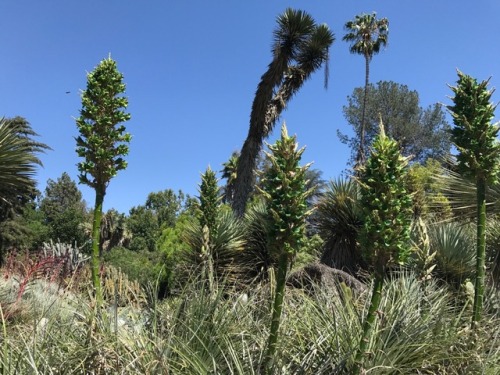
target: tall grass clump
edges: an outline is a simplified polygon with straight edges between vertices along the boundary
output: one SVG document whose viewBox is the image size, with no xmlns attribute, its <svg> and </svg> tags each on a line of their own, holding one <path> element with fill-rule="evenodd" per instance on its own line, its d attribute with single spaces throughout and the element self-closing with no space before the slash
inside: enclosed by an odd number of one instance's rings
<svg viewBox="0 0 500 375">
<path fill-rule="evenodd" d="M 47 287 L 33 288 L 30 298 L 26 295 L 16 318 L 6 317 L 5 282 L 3 277 L 0 282 L 1 314 L 0 345 L 0 373 L 5 374 L 195 374 L 258 374 L 266 351 L 269 334 L 270 299 L 274 289 L 274 283 L 251 284 L 247 290 L 233 290 L 230 286 L 217 284 L 210 294 L 202 278 L 192 279 L 177 296 L 162 300 L 157 300 L 157 293 L 153 290 L 131 298 L 127 288 L 117 292 L 120 306 L 114 304 L 115 298 L 107 292 L 101 309 L 97 311 L 90 278 L 84 278 L 86 284 L 62 288 Z M 419 277 L 411 273 L 396 273 L 386 279 L 384 293 L 379 306 L 379 317 L 373 327 L 374 332 L 369 343 L 370 351 L 363 362 L 367 374 L 497 374 L 500 367 L 500 297 L 494 288 L 486 289 L 483 323 L 475 330 L 470 330 L 471 306 L 459 304 L 452 288 L 443 287 L 442 282 L 435 280 L 420 281 Z M 362 332 L 362 322 L 370 302 L 368 293 L 354 291 L 340 282 L 334 291 L 314 284 L 309 290 L 288 289 L 281 318 L 280 335 L 274 357 L 273 373 L 277 375 L 308 374 L 315 375 L 352 374 L 353 360 Z M 40 301 L 55 301 L 42 309 Z M 114 284 L 111 280 L 102 285 Z"/>
</svg>

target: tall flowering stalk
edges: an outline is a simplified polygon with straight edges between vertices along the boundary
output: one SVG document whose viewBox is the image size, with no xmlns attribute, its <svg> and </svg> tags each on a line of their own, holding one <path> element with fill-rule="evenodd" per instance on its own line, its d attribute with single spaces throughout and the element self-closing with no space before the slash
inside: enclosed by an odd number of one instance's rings
<svg viewBox="0 0 500 375">
<path fill-rule="evenodd" d="M 455 95 L 452 99 L 453 105 L 447 107 L 453 118 L 455 126 L 452 130 L 452 140 L 459 152 L 457 156 L 458 167 L 461 174 L 475 179 L 476 183 L 477 213 L 477 244 L 475 293 L 473 309 L 472 326 L 474 327 L 481 318 L 484 294 L 485 272 L 486 224 L 486 191 L 487 185 L 498 181 L 500 154 L 500 145 L 497 139 L 499 128 L 496 124 L 491 124 L 496 106 L 490 102 L 493 91 L 487 88 L 489 80 L 478 83 L 475 79 L 458 71 L 458 78 L 457 86 L 451 88 Z"/>
<path fill-rule="evenodd" d="M 375 139 L 368 159 L 365 165 L 360 168 L 361 203 L 363 208 L 364 224 L 361 235 L 361 240 L 364 258 L 373 269 L 374 279 L 373 288 L 370 306 L 363 327 L 363 333 L 355 360 L 354 374 L 360 373 L 382 296 L 384 279 L 388 267 L 403 263 L 411 252 L 409 244 L 411 219 L 412 215 L 412 203 L 411 194 L 406 190 L 405 179 L 409 159 L 402 156 L 396 141 L 386 136 L 384 130 L 382 122 L 380 122 L 380 133 Z"/>
<path fill-rule="evenodd" d="M 307 206 L 307 199 L 314 189 L 307 189 L 306 172 L 311 164 L 300 167 L 299 163 L 305 148 L 298 149 L 298 145 L 294 136 L 289 137 L 285 123 L 281 130 L 281 138 L 273 145 L 268 145 L 270 153 L 266 153 L 272 166 L 264 173 L 261 192 L 267 201 L 268 211 L 272 221 L 272 227 L 270 235 L 271 241 L 270 246 L 271 250 L 278 259 L 278 265 L 275 295 L 272 313 L 272 318 L 267 350 L 262 366 L 262 373 L 272 374 L 274 357 L 276 349 L 282 309 L 287 272 L 291 261 L 302 244 L 305 237 L 305 221 L 310 212 Z"/>
</svg>

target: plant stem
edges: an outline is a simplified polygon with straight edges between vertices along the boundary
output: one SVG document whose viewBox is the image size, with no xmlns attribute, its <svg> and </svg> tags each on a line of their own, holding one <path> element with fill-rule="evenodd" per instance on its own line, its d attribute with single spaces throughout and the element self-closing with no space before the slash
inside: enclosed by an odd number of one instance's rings
<svg viewBox="0 0 500 375">
<path fill-rule="evenodd" d="M 100 237 L 100 230 L 102 215 L 102 209 L 104 197 L 104 192 L 102 189 L 96 188 L 96 195 L 94 211 L 92 234 L 92 252 L 91 261 L 92 275 L 92 279 L 97 306 L 100 307 L 102 304 L 103 300 L 100 277 L 100 253 L 99 249 Z"/>
<path fill-rule="evenodd" d="M 485 269 L 485 249 L 486 243 L 485 238 L 486 234 L 485 230 L 486 220 L 486 201 L 485 199 L 486 183 L 484 178 L 478 177 L 476 182 L 477 202 L 477 244 L 476 267 L 475 292 L 473 309 L 472 328 L 474 328 L 481 319 L 484 291 Z"/>
<path fill-rule="evenodd" d="M 276 283 L 276 289 L 273 307 L 272 319 L 269 338 L 265 357 L 261 367 L 261 373 L 269 375 L 272 375 L 272 371 L 276 349 L 283 304 L 285 286 L 286 282 L 286 276 L 288 265 L 288 255 L 284 250 L 279 259 L 277 280 Z"/>
<path fill-rule="evenodd" d="M 3 360 L 0 364 L 1 365 L 0 369 L 2 370 L 2 374 L 7 374 L 10 367 L 9 354 L 9 345 L 7 333 L 6 323 L 4 314 L 1 303 L 0 305 L 0 315 L 2 323 L 3 340 L 3 349 L 2 347 L 3 355 Z M 9 363 L 9 366 L 6 364 Z"/>
<path fill-rule="evenodd" d="M 353 374 L 360 374 L 361 370 L 363 366 L 363 362 L 371 335 L 377 313 L 381 300 L 383 283 L 384 281 L 384 272 L 375 272 L 375 277 L 372 294 L 370 306 L 365 321 L 363 325 L 363 333 L 356 356 L 354 365 Z"/>
</svg>

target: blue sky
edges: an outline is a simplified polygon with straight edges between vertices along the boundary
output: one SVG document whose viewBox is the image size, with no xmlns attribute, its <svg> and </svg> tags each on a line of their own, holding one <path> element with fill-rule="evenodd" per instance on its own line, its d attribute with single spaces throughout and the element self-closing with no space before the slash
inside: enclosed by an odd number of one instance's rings
<svg viewBox="0 0 500 375">
<path fill-rule="evenodd" d="M 404 84 L 419 92 L 422 107 L 438 102 L 448 104 L 451 92 L 447 85 L 456 83 L 456 68 L 481 80 L 492 76 L 491 86 L 500 86 L 500 46 L 498 28 L 500 21 L 500 2 L 496 0 L 455 0 L 387 1 L 365 0 L 352 1 L 322 0 L 283 1 L 129 0 L 5 0 L 0 3 L 2 26 L 0 33 L 0 117 L 24 116 L 40 136 L 40 140 L 54 149 L 40 156 L 45 167 L 38 172 L 39 189 L 44 190 L 48 178 L 57 179 L 65 170 L 76 182 L 78 173 L 74 138 L 77 134 L 75 120 L 81 107 L 80 91 L 86 87 L 86 74 L 111 52 L 125 78 L 132 120 L 125 124 L 133 137 L 128 158 L 129 166 L 111 181 L 105 200 L 105 209 L 113 207 L 126 214 L 132 206 L 144 204 L 148 193 L 170 188 L 196 195 L 201 173 L 209 166 L 218 171 L 234 150 L 240 149 L 247 134 L 251 104 L 259 80 L 271 59 L 270 49 L 276 17 L 288 7 L 306 10 L 320 23 L 328 24 L 337 37 L 331 50 L 329 89 L 324 91 L 322 71 L 316 74 L 290 103 L 282 117 L 291 133 L 297 134 L 299 144 L 307 146 L 303 162 L 315 161 L 313 167 L 323 171 L 324 179 L 336 178 L 346 166 L 350 150 L 337 139 L 337 128 L 347 134 L 350 130 L 341 112 L 349 94 L 364 83 L 364 61 L 361 56 L 349 54 L 348 45 L 342 41 L 343 25 L 357 14 L 375 11 L 379 17 L 387 17 L 390 22 L 389 45 L 372 60 L 370 81 L 389 80 Z M 93 207 L 94 191 L 80 184 L 86 202 Z M 492 98 L 497 102 L 499 97 L 497 92 Z"/>
</svg>

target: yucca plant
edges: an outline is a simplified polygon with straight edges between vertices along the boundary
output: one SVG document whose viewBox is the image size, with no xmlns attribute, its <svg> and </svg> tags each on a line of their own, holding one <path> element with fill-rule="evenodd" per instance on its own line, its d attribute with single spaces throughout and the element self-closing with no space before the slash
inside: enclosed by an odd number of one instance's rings
<svg viewBox="0 0 500 375">
<path fill-rule="evenodd" d="M 249 375 L 259 374 L 261 360 L 265 354 L 268 331 L 270 282 L 254 285 L 243 293 L 224 286 L 210 294 L 198 284 L 186 283 L 178 295 L 161 301 L 147 297 L 148 305 L 137 304 L 135 297 L 115 314 L 115 309 L 107 308 L 95 316 L 95 299 L 91 298 L 91 280 L 85 277 L 86 289 L 81 293 L 53 291 L 49 288 L 34 288 L 30 291 L 35 298 L 26 298 L 24 317 L 11 324 L 1 317 L 4 305 L 3 293 L 0 293 L 0 373 L 7 374 L 87 374 L 200 374 L 226 374 Z M 496 375 L 500 366 L 500 318 L 495 289 L 487 289 L 483 322 L 475 332 L 467 328 L 470 312 L 455 305 L 456 296 L 437 279 L 423 283 L 416 274 L 401 272 L 387 278 L 379 309 L 380 315 L 370 342 L 370 354 L 364 362 L 367 374 L 438 374 L 442 375 L 479 374 Z M 334 298 L 326 288 L 314 284 L 313 294 L 297 289 L 288 289 L 280 329 L 279 349 L 275 354 L 274 375 L 311 374 L 318 375 L 351 374 L 350 360 L 359 343 L 358 338 L 362 331 L 362 318 L 370 302 L 366 294 L 358 294 L 342 283 L 336 286 L 338 293 Z M 111 284 L 117 284 L 121 275 L 109 274 Z"/>
<path fill-rule="evenodd" d="M 459 71 L 457 85 L 451 88 L 454 94 L 453 104 L 447 107 L 451 114 L 455 125 L 452 131 L 452 140 L 459 152 L 457 156 L 457 166 L 460 173 L 465 176 L 469 176 L 475 179 L 476 186 L 477 216 L 477 244 L 474 311 L 472 322 L 474 327 L 481 319 L 485 280 L 486 216 L 486 196 L 487 186 L 498 181 L 500 154 L 500 144 L 497 139 L 499 127 L 491 123 L 496 106 L 491 101 L 493 90 L 488 89 L 489 79 L 478 83 L 476 79 Z"/>
<path fill-rule="evenodd" d="M 408 263 L 416 272 L 419 276 L 421 280 L 428 280 L 432 278 L 432 274 L 437 265 L 436 260 L 437 252 L 431 245 L 428 228 L 427 225 L 420 216 L 412 221 L 411 231 L 412 255 L 409 259 Z"/>
<path fill-rule="evenodd" d="M 199 192 L 200 207 L 197 220 L 193 220 L 186 228 L 183 234 L 183 238 L 190 248 L 184 255 L 188 269 L 195 268 L 207 283 L 210 291 L 215 291 L 215 282 L 227 277 L 232 282 L 237 282 L 240 272 L 234 264 L 236 259 L 240 256 L 244 248 L 245 242 L 244 234 L 245 224 L 239 221 L 227 206 L 221 205 L 221 198 L 215 172 L 208 168 L 202 176 Z"/>
<path fill-rule="evenodd" d="M 288 136 L 287 126 L 283 123 L 280 139 L 273 145 L 268 145 L 270 152 L 266 154 L 272 166 L 266 171 L 263 177 L 261 192 L 266 200 L 271 221 L 270 248 L 279 258 L 271 325 L 267 349 L 262 368 L 265 373 L 272 374 L 274 357 L 278 339 L 278 333 L 282 310 L 287 271 L 291 261 L 304 240 L 306 219 L 308 215 L 307 197 L 312 193 L 312 189 L 307 191 L 305 174 L 310 165 L 300 166 L 300 161 L 305 148 L 298 149 L 298 145 L 295 136 Z"/>
<path fill-rule="evenodd" d="M 277 26 L 273 34 L 272 52 L 273 56 L 267 70 L 262 76 L 255 95 L 250 116 L 250 123 L 247 137 L 242 147 L 238 161 L 232 206 L 238 217 L 243 217 L 249 196 L 252 191 L 258 155 L 262 149 L 264 140 L 270 135 L 275 125 L 291 100 L 300 90 L 306 81 L 323 65 L 327 66 L 329 58 L 329 49 L 335 39 L 333 34 L 326 24 L 317 24 L 311 15 L 304 11 L 289 8 L 277 17 Z"/>
<path fill-rule="evenodd" d="M 363 366 L 363 362 L 370 341 L 370 337 L 382 296 L 384 278 L 388 268 L 404 262 L 410 253 L 411 247 L 409 246 L 410 228 L 412 213 L 412 204 L 411 195 L 406 191 L 405 180 L 409 160 L 401 155 L 397 142 L 389 138 L 385 134 L 382 122 L 380 122 L 380 132 L 374 141 L 370 155 L 365 165 L 360 168 L 360 177 L 361 201 L 363 208 L 364 224 L 361 236 L 364 257 L 373 269 L 374 282 L 370 306 L 363 327 L 363 332 L 356 358 L 353 373 L 359 373 Z"/>
<path fill-rule="evenodd" d="M 460 284 L 468 278 L 473 277 L 476 260 L 475 237 L 470 225 L 466 225 L 455 222 L 446 222 L 442 223 L 436 223 L 430 226 L 429 231 L 430 245 L 432 250 L 436 252 L 436 258 L 437 266 L 436 271 L 438 275 L 451 282 Z"/>
<path fill-rule="evenodd" d="M 324 241 L 321 258 L 321 262 L 331 267 L 343 270 L 351 274 L 355 274 L 360 267 L 364 268 L 364 262 L 361 255 L 361 251 L 358 240 L 358 236 L 363 223 L 362 210 L 360 203 L 360 196 L 359 187 L 355 180 L 348 179 L 331 180 L 328 185 L 327 190 L 323 193 L 316 206 L 317 208 L 314 217 L 314 222 L 319 234 Z"/>
</svg>

